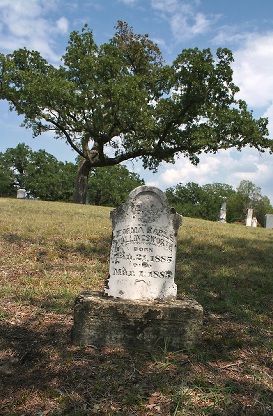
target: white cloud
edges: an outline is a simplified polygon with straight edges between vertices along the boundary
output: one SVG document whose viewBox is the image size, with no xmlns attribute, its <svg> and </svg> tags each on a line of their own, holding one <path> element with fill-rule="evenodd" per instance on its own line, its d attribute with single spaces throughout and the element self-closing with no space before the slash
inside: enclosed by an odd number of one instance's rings
<svg viewBox="0 0 273 416">
<path fill-rule="evenodd" d="M 218 29 L 218 33 L 214 37 L 212 40 L 213 43 L 220 46 L 234 44 L 238 44 L 243 42 L 247 39 L 249 35 L 249 31 L 243 31 L 242 28 L 236 25 L 226 25 L 219 28 Z"/>
<path fill-rule="evenodd" d="M 6 17 L 11 16 L 17 15 L 24 16 L 33 16 L 33 17 L 37 16 L 41 14 L 45 6 L 45 2 L 40 0 L 29 0 L 28 3 L 28 7 L 26 7 L 26 1 L 24 0 L 0 0 L 0 9 L 3 9 Z M 55 3 L 51 0 L 47 2 L 48 7 L 52 7 Z"/>
<path fill-rule="evenodd" d="M 176 13 L 179 9 L 179 8 L 180 3 L 182 8 L 182 6 L 184 7 L 184 11 L 186 11 L 186 7 L 184 3 L 183 5 L 178 1 L 180 0 L 152 0 L 151 3 L 152 8 L 153 8 L 156 10 L 158 10 L 164 13 L 171 13 L 169 14 Z M 188 10 L 191 9 L 191 5 L 187 5 Z"/>
<path fill-rule="evenodd" d="M 215 155 L 208 154 L 201 155 L 199 166 L 194 166 L 185 158 L 179 158 L 174 165 L 164 164 L 158 174 L 154 174 L 147 182 L 147 184 L 152 184 L 162 189 L 175 186 L 179 183 L 185 184 L 189 182 L 194 182 L 202 185 L 212 183 L 223 183 L 231 185 L 235 190 L 241 180 L 251 180 L 256 186 L 260 186 L 262 190 L 262 194 L 268 196 L 273 204 L 273 190 L 272 186 L 273 168 L 272 160 L 273 156 L 267 153 L 261 154 L 254 149 L 246 148 L 239 152 L 235 149 L 221 150 Z"/>
<path fill-rule="evenodd" d="M 137 0 L 119 0 L 120 2 L 125 4 L 126 5 L 131 5 L 135 4 Z"/>
<path fill-rule="evenodd" d="M 169 22 L 173 35 L 176 41 L 179 42 L 186 40 L 205 33 L 210 29 L 212 24 L 217 20 L 218 16 L 214 15 L 205 16 L 205 14 L 196 12 L 195 7 L 198 3 L 197 1 L 186 2 L 178 0 L 152 0 L 151 5 L 153 9 L 159 12 L 162 19 Z"/>
<path fill-rule="evenodd" d="M 216 157 L 208 156 L 206 158 L 206 162 L 199 165 L 198 168 L 191 164 L 189 160 L 184 158 L 179 159 L 176 163 L 175 167 L 168 168 L 161 175 L 161 180 L 168 186 L 172 186 L 178 183 L 197 182 L 201 184 L 207 183 L 208 178 L 212 177 L 216 174 L 219 167 L 219 161 Z M 196 178 L 193 180 L 192 178 Z"/>
<path fill-rule="evenodd" d="M 67 33 L 68 27 L 68 22 L 66 18 L 62 17 L 55 21 L 47 17 L 51 12 L 56 12 L 58 3 L 56 0 L 28 0 L 27 6 L 25 0 L 0 0 L 0 49 L 6 52 L 11 52 L 16 49 L 23 47 L 38 50 L 46 58 L 54 62 L 58 61 L 60 57 L 55 53 L 53 49 L 56 45 L 54 36 Z"/>
<path fill-rule="evenodd" d="M 265 34 L 252 34 L 248 35 L 244 42 L 234 54 L 235 61 L 233 65 L 234 73 L 234 80 L 240 89 L 240 97 L 246 101 L 249 106 L 259 108 L 272 106 L 273 94 L 273 79 L 272 75 L 273 67 L 273 50 L 272 46 L 273 42 L 273 32 Z"/>
<path fill-rule="evenodd" d="M 178 41 L 189 39 L 195 36 L 206 33 L 210 27 L 211 21 L 203 15 L 204 14 L 199 13 L 195 15 L 192 13 L 185 15 L 181 13 L 177 13 L 171 17 L 171 26 L 174 37 Z"/>
<path fill-rule="evenodd" d="M 61 17 L 59 20 L 58 19 L 56 23 L 57 29 L 58 29 L 60 33 L 62 33 L 66 34 L 68 31 L 69 22 L 68 21 L 65 17 Z"/>
</svg>

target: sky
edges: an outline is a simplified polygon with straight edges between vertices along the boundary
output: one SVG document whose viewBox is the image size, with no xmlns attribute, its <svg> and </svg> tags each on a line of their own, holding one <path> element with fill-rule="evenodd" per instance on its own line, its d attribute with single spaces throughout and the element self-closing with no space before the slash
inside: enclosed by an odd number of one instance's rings
<svg viewBox="0 0 273 416">
<path fill-rule="evenodd" d="M 246 101 L 255 118 L 268 117 L 269 138 L 273 137 L 273 0 L 102 0 L 0 0 L 0 53 L 7 54 L 21 47 L 39 51 L 48 62 L 58 66 L 67 46 L 70 32 L 76 30 L 81 30 L 85 23 L 92 28 L 95 42 L 99 45 L 107 41 L 113 36 L 118 19 L 124 21 L 133 27 L 135 33 L 146 34 L 160 47 L 166 63 L 170 64 L 183 49 L 198 47 L 199 49 L 210 48 L 214 54 L 218 47 L 230 48 L 234 55 L 233 72 L 234 83 L 241 89 L 236 97 Z M 128 169 L 137 173 L 145 180 L 146 184 L 156 186 L 162 190 L 183 183 L 194 182 L 200 185 L 211 183 L 224 183 L 233 186 L 235 190 L 241 180 L 249 180 L 262 189 L 262 195 L 268 196 L 273 204 L 273 156 L 268 153 L 260 153 L 254 149 L 246 148 L 239 152 L 234 149 L 220 151 L 216 154 L 201 155 L 199 166 L 195 167 L 184 157 L 178 158 L 174 164 L 162 163 L 156 174 L 143 169 L 141 163 L 134 161 L 127 163 Z M 55 156 L 58 160 L 74 162 L 76 155 L 64 141 L 54 139 L 52 134 L 47 133 L 37 138 L 32 138 L 32 132 L 20 126 L 23 120 L 17 113 L 9 111 L 8 103 L 0 100 L 0 152 L 5 152 L 7 148 L 14 148 L 20 143 L 25 143 L 34 151 L 43 149 Z"/>
</svg>

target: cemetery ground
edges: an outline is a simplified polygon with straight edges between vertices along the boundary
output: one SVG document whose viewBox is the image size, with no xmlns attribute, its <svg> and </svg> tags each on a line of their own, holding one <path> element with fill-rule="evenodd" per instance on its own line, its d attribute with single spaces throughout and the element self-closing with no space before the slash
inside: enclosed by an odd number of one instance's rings
<svg viewBox="0 0 273 416">
<path fill-rule="evenodd" d="M 83 415 L 133 416 L 162 415 L 166 416 L 203 415 L 273 415 L 273 318 L 273 275 L 272 271 L 273 255 L 272 245 L 273 231 L 264 229 L 185 218 L 179 232 L 176 274 L 179 294 L 195 298 L 204 307 L 204 330 L 198 346 L 190 351 L 169 351 L 167 338 L 163 350 L 155 346 L 150 352 L 139 349 L 137 344 L 128 350 L 72 346 L 70 336 L 73 319 L 73 302 L 78 293 L 84 290 L 103 290 L 104 280 L 108 273 L 111 238 L 110 208 L 0 198 L 0 288 L 1 292 L 0 315 L 0 414 L 4 416 Z"/>
</svg>

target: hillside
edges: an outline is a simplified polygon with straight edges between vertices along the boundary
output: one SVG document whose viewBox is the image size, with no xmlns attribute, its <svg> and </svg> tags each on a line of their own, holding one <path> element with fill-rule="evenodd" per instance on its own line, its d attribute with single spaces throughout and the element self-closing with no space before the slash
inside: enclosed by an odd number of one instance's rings
<svg viewBox="0 0 273 416">
<path fill-rule="evenodd" d="M 148 354 L 135 348 L 130 351 L 74 347 L 70 341 L 70 332 L 73 319 L 73 303 L 77 294 L 83 290 L 102 290 L 108 267 L 111 238 L 110 208 L 37 201 L 0 198 L 0 269 L 1 289 L 0 317 L 1 321 L 0 382 L 0 415 L 125 415 L 161 415 L 165 416 L 204 415 L 269 415 L 273 410 L 272 354 L 273 350 L 273 277 L 272 272 L 273 252 L 272 247 L 273 231 L 264 229 L 185 218 L 179 232 L 176 279 L 179 293 L 195 298 L 205 308 L 204 333 L 199 347 L 192 351 L 169 352 L 167 344 L 164 350 L 155 349 Z"/>
</svg>

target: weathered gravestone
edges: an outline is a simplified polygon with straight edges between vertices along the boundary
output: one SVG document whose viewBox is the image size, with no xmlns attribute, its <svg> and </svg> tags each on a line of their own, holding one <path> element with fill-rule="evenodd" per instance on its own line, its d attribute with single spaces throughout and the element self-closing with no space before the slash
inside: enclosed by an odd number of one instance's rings
<svg viewBox="0 0 273 416">
<path fill-rule="evenodd" d="M 155 187 L 138 187 L 130 195 L 127 202 L 111 213 L 113 228 L 113 237 L 110 258 L 110 275 L 105 291 L 106 295 L 127 299 L 175 299 L 177 294 L 177 287 L 174 281 L 178 229 L 182 222 L 182 217 L 167 205 L 165 194 Z"/>
<path fill-rule="evenodd" d="M 254 217 L 252 218 L 252 222 L 251 226 L 255 228 L 258 226 L 258 221 L 256 217 Z"/>
<path fill-rule="evenodd" d="M 220 210 L 219 214 L 219 218 L 218 221 L 224 223 L 226 223 L 226 208 L 227 204 L 226 202 L 226 198 L 223 198 L 222 204 Z"/>
<path fill-rule="evenodd" d="M 252 226 L 252 222 L 253 210 L 252 208 L 248 208 L 247 212 L 246 221 L 246 226 Z"/>
<path fill-rule="evenodd" d="M 195 301 L 187 298 L 177 299 L 177 287 L 174 281 L 178 229 L 182 222 L 182 217 L 169 207 L 164 193 L 155 187 L 141 186 L 131 192 L 126 202 L 111 213 L 113 232 L 112 244 L 110 256 L 109 278 L 107 279 L 104 292 L 85 292 L 80 294 L 75 301 L 74 316 L 74 324 L 72 332 L 73 342 L 77 344 L 86 345 L 90 344 L 100 347 L 129 347 L 152 348 L 155 344 L 162 345 L 168 340 L 169 347 L 175 349 L 191 347 L 200 340 L 203 310 L 201 306 Z"/>
<path fill-rule="evenodd" d="M 265 228 L 268 229 L 273 229 L 273 214 L 266 214 L 265 217 Z"/>
<path fill-rule="evenodd" d="M 25 199 L 26 197 L 26 190 L 24 189 L 18 189 L 17 192 L 17 199 Z"/>
</svg>

